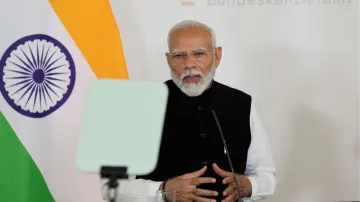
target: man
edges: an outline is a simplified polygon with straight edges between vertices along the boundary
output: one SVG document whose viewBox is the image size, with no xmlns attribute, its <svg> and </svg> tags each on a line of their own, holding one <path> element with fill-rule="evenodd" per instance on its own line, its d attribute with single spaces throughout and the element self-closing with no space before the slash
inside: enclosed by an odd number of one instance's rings
<svg viewBox="0 0 360 202">
<path fill-rule="evenodd" d="M 257 115 L 251 96 L 239 90 L 229 87 L 214 80 L 215 70 L 219 65 L 222 55 L 222 48 L 216 46 L 216 39 L 215 32 L 207 25 L 194 21 L 183 21 L 173 27 L 170 31 L 168 37 L 168 43 L 169 51 L 166 56 L 170 69 L 172 79 L 165 82 L 169 89 L 169 96 L 158 163 L 154 171 L 145 176 L 137 176 L 137 179 L 122 185 L 123 189 L 120 193 L 131 193 L 140 194 L 143 189 L 145 194 L 154 195 L 157 190 L 176 190 L 176 201 L 215 202 L 219 201 L 231 202 L 241 198 L 245 201 L 253 201 L 264 198 L 274 193 L 276 185 L 275 174 L 275 167 L 272 159 L 271 152 L 265 132 Z M 228 154 L 225 149 L 218 129 L 213 111 L 218 119 L 228 146 Z M 240 195 L 238 194 L 235 181 L 230 168 L 227 156 L 230 153 L 236 177 L 237 182 L 240 187 Z M 129 186 L 137 189 L 129 190 Z M 168 196 L 170 200 L 172 196 Z"/>
</svg>

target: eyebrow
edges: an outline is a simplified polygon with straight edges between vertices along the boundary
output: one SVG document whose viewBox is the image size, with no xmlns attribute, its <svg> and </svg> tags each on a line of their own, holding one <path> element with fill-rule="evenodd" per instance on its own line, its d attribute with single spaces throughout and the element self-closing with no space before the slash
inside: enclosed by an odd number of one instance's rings
<svg viewBox="0 0 360 202">
<path fill-rule="evenodd" d="M 185 53 L 185 51 L 184 50 L 174 49 L 170 52 L 170 54 L 174 54 Z"/>
<path fill-rule="evenodd" d="M 187 51 L 178 49 L 174 49 L 169 53 L 172 54 L 187 53 L 185 52 Z M 196 48 L 190 51 L 205 51 L 207 50 L 203 47 L 199 47 L 201 48 Z"/>
<path fill-rule="evenodd" d="M 198 48 L 197 48 L 192 51 L 206 51 L 206 49 L 202 47 Z"/>
</svg>

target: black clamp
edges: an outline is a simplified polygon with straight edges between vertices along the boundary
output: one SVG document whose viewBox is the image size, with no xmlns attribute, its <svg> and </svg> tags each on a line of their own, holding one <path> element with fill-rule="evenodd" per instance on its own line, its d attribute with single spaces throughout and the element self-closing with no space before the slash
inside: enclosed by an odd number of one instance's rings
<svg viewBox="0 0 360 202">
<path fill-rule="evenodd" d="M 106 183 L 109 188 L 108 191 L 108 197 L 110 201 L 111 202 L 115 202 L 116 200 L 117 194 L 116 189 L 117 189 L 119 184 L 118 181 L 120 179 L 128 179 L 127 171 L 127 167 L 122 167 L 106 166 L 102 166 L 100 172 L 100 177 L 109 179 L 110 180 Z M 115 192 L 114 196 L 111 196 L 110 192 L 112 189 L 115 191 L 114 194 Z"/>
</svg>

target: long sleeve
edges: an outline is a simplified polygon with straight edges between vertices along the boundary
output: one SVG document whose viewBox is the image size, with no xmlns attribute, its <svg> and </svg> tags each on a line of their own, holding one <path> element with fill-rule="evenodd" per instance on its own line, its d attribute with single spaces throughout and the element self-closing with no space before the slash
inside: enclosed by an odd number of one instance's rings
<svg viewBox="0 0 360 202">
<path fill-rule="evenodd" d="M 117 191 L 116 189 L 117 201 L 125 201 L 129 202 L 134 200 L 135 202 L 137 197 L 154 197 L 156 196 L 156 192 L 160 186 L 161 182 L 151 181 L 152 180 L 136 179 L 132 179 L 128 180 L 119 180 L 119 185 Z M 103 200 L 108 201 L 109 201 L 108 193 L 107 180 L 101 180 L 101 191 Z"/>
<path fill-rule="evenodd" d="M 249 198 L 243 198 L 244 202 L 250 202 L 262 199 L 275 193 L 276 185 L 276 170 L 272 156 L 271 148 L 270 147 L 267 136 L 259 117 L 256 108 L 252 103 L 250 116 L 251 134 L 252 138 L 250 146 L 248 152 L 248 156 L 246 169 L 245 174 L 251 182 L 252 186 L 252 196 Z"/>
</svg>

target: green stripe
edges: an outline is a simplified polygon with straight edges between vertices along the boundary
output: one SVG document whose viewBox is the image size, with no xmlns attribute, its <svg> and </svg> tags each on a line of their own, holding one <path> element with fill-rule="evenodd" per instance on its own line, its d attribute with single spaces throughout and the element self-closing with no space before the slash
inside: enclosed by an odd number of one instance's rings
<svg viewBox="0 0 360 202">
<path fill-rule="evenodd" d="M 0 202 L 55 202 L 39 170 L 29 154 L 20 141 L 2 113 L 0 111 Z"/>
</svg>

